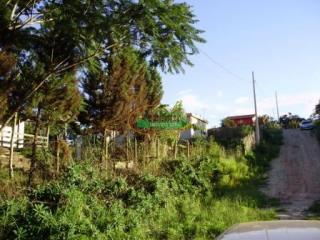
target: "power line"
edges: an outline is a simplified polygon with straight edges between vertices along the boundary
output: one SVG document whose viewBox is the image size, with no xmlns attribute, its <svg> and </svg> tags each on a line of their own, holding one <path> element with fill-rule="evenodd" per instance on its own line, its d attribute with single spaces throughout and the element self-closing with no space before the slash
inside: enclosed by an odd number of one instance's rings
<svg viewBox="0 0 320 240">
<path fill-rule="evenodd" d="M 205 56 L 214 64 L 232 76 L 237 79 L 245 82 L 248 83 L 248 81 L 243 78 L 229 69 L 219 62 L 214 59 L 207 53 L 203 50 L 199 48 L 200 53 L 201 53 Z M 256 86 L 265 98 L 269 98 L 268 96 L 260 85 L 254 78 L 254 74 L 252 73 L 253 82 L 254 86 L 254 94 L 255 108 L 255 112 L 257 116 L 257 112 L 256 99 L 255 86 Z M 259 137 L 258 135 L 257 139 L 259 142 Z M 259 132 L 257 134 L 259 135 Z"/>
<path fill-rule="evenodd" d="M 199 48 L 199 51 L 205 56 L 213 63 L 217 66 L 221 68 L 223 70 L 231 75 L 235 78 L 242 81 L 248 82 L 248 81 L 241 77 L 237 74 L 230 70 L 222 64 L 215 60 L 208 54 L 203 50 Z"/>
</svg>

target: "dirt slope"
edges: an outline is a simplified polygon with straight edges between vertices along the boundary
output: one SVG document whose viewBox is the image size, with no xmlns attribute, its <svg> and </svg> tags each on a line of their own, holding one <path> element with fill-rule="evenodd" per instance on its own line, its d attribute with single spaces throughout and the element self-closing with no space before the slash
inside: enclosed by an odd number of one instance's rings
<svg viewBox="0 0 320 240">
<path fill-rule="evenodd" d="M 284 218 L 303 218 L 305 210 L 309 208 L 315 200 L 320 200 L 320 145 L 309 131 L 293 130 L 284 130 L 284 144 L 281 149 L 280 156 L 272 162 L 270 171 L 268 175 L 268 183 L 266 189 L 263 190 L 268 196 L 280 199 L 283 209 L 285 213 Z"/>
<path fill-rule="evenodd" d="M 14 169 L 18 169 L 25 170 L 25 171 L 29 170 L 30 164 L 30 160 L 25 157 L 18 152 L 15 151 L 13 156 L 13 165 Z M 7 148 L 2 148 L 1 146 L 0 151 L 0 167 L 3 168 L 8 168 L 9 162 L 9 149 Z"/>
</svg>

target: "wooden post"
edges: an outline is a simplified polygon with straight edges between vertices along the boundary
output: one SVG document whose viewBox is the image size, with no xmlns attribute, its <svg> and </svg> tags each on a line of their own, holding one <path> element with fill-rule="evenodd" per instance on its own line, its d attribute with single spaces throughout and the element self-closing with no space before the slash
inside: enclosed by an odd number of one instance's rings
<svg viewBox="0 0 320 240">
<path fill-rule="evenodd" d="M 160 142 L 159 144 L 159 140 L 157 137 L 156 142 L 156 158 L 159 159 L 159 148 Z"/>
<path fill-rule="evenodd" d="M 188 139 L 187 141 L 187 157 L 189 160 L 190 156 L 190 144 Z"/>
<path fill-rule="evenodd" d="M 126 140 L 126 168 L 128 169 L 130 159 L 129 154 L 129 136 L 127 133 Z"/>
<path fill-rule="evenodd" d="M 37 159 L 36 152 L 37 154 L 38 137 L 40 126 L 40 122 L 41 108 L 39 105 L 38 107 L 36 119 L 34 133 L 33 141 L 32 146 L 32 154 L 30 167 L 28 183 L 30 187 L 31 186 L 33 182 L 34 172 L 36 169 L 36 163 Z"/>
<path fill-rule="evenodd" d="M 108 162 L 109 164 L 109 151 L 108 153 L 109 142 L 107 133 L 105 130 L 104 139 L 104 152 L 105 164 L 105 168 L 107 172 L 109 168 L 108 164 L 109 166 Z"/>
<path fill-rule="evenodd" d="M 77 135 L 76 140 L 75 146 L 76 158 L 77 160 L 81 160 L 82 158 L 82 137 L 81 135 Z"/>
<path fill-rule="evenodd" d="M 60 140 L 59 136 L 57 136 L 56 141 L 56 176 L 60 175 L 59 174 L 60 166 Z"/>
<path fill-rule="evenodd" d="M 135 136 L 134 149 L 135 163 L 135 165 L 138 161 L 138 151 L 137 140 Z"/>
<path fill-rule="evenodd" d="M 16 112 L 14 116 L 14 120 L 13 122 L 11 136 L 10 143 L 10 147 L 9 164 L 9 172 L 10 178 L 13 178 L 13 161 L 14 149 L 14 145 L 15 129 L 17 121 L 17 114 Z"/>
<path fill-rule="evenodd" d="M 50 131 L 50 127 L 48 124 L 46 131 L 46 148 L 50 147 L 49 146 L 49 139 Z"/>
<path fill-rule="evenodd" d="M 16 146 L 16 148 L 19 148 L 19 144 L 20 140 L 19 141 L 20 135 L 20 118 L 18 118 L 18 123 L 17 128 L 18 126 L 17 131 Z"/>
<path fill-rule="evenodd" d="M 174 159 L 176 160 L 177 159 L 178 147 L 178 142 L 176 139 L 174 149 Z"/>
</svg>

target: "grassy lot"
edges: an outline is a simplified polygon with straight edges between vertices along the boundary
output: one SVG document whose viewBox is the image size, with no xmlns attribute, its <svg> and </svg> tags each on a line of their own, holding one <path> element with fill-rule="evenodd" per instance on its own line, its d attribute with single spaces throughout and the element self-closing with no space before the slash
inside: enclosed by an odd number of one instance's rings
<svg viewBox="0 0 320 240">
<path fill-rule="evenodd" d="M 236 223 L 251 221 L 276 219 L 276 215 L 272 207 L 274 202 L 268 200 L 258 189 L 264 178 L 270 160 L 278 155 L 281 142 L 281 131 L 277 129 L 269 129 L 264 132 L 264 141 L 253 152 L 246 156 L 228 155 L 214 142 L 202 143 L 202 150 L 205 143 L 205 153 L 192 159 L 167 160 L 158 163 L 157 171 L 149 172 L 147 166 L 138 172 L 127 172 L 111 179 L 103 178 L 97 170 L 88 162 L 74 164 L 68 168 L 60 178 L 40 185 L 33 189 L 25 189 L 14 195 L 14 191 L 7 195 L 2 196 L 2 200 L 0 208 L 0 239 L 7 239 L 213 239 L 227 228 Z M 7 180 L 7 188 L 14 188 L 19 185 L 23 189 L 23 178 L 14 183 Z"/>
</svg>

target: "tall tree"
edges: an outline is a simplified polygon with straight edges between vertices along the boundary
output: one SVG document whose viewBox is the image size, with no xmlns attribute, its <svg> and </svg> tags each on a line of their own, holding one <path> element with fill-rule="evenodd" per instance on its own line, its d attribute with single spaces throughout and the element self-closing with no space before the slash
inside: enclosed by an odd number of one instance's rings
<svg viewBox="0 0 320 240">
<path fill-rule="evenodd" d="M 31 118 L 34 122 L 34 140 L 32 146 L 32 152 L 30 169 L 29 176 L 29 183 L 32 184 L 37 162 L 37 151 L 39 130 L 44 127 L 48 127 L 53 124 L 58 125 L 63 125 L 75 119 L 81 109 L 82 99 L 73 74 L 64 74 L 63 76 L 55 79 L 51 79 L 51 81 L 46 83 L 36 95 L 34 96 L 32 104 L 25 108 L 26 117 Z"/>
<path fill-rule="evenodd" d="M 10 107 L 10 101 L 9 103 L 10 93 L 14 86 L 13 81 L 13 77 L 15 73 L 15 70 L 16 60 L 13 55 L 0 50 L 0 103 L 0 123 L 3 118 L 4 118 Z"/>
<path fill-rule="evenodd" d="M 203 39 L 198 35 L 202 32 L 193 27 L 196 21 L 189 6 L 184 3 L 176 3 L 171 0 L 142 0 L 106 1 L 102 0 L 92 1 L 47 1 L 43 0 L 33 1 L 8 1 L 2 0 L 1 8 L 0 21 L 3 27 L 1 31 L 3 37 L 0 47 L 5 46 L 9 49 L 18 49 L 20 66 L 24 64 L 26 58 L 32 56 L 31 52 L 41 44 L 42 40 L 40 35 L 44 35 L 51 40 L 47 42 L 51 51 L 50 56 L 54 58 L 49 67 L 47 67 L 37 84 L 24 94 L 24 98 L 7 118 L 3 120 L 4 125 L 14 116 L 14 112 L 20 111 L 23 107 L 42 86 L 46 81 L 50 81 L 52 76 L 69 70 L 84 71 L 89 60 L 96 57 L 107 61 L 112 53 L 112 47 L 117 46 L 126 47 L 133 46 L 143 58 L 147 60 L 150 66 L 161 69 L 166 72 L 178 72 L 183 70 L 183 64 L 191 64 L 188 57 L 198 51 L 194 42 L 203 42 Z"/>
<path fill-rule="evenodd" d="M 144 112 L 155 106 L 159 103 L 162 95 L 161 80 L 157 72 L 153 69 L 148 69 L 148 66 L 135 49 L 127 48 L 111 56 L 108 62 L 108 66 L 104 68 L 101 64 L 98 69 L 92 69 L 85 74 L 82 81 L 82 85 L 86 106 L 85 112 L 80 115 L 81 122 L 89 126 L 93 126 L 93 132 L 104 135 L 104 143 L 103 148 L 106 156 L 107 155 L 106 138 L 111 131 L 127 132 L 135 122 L 138 117 Z"/>
</svg>

